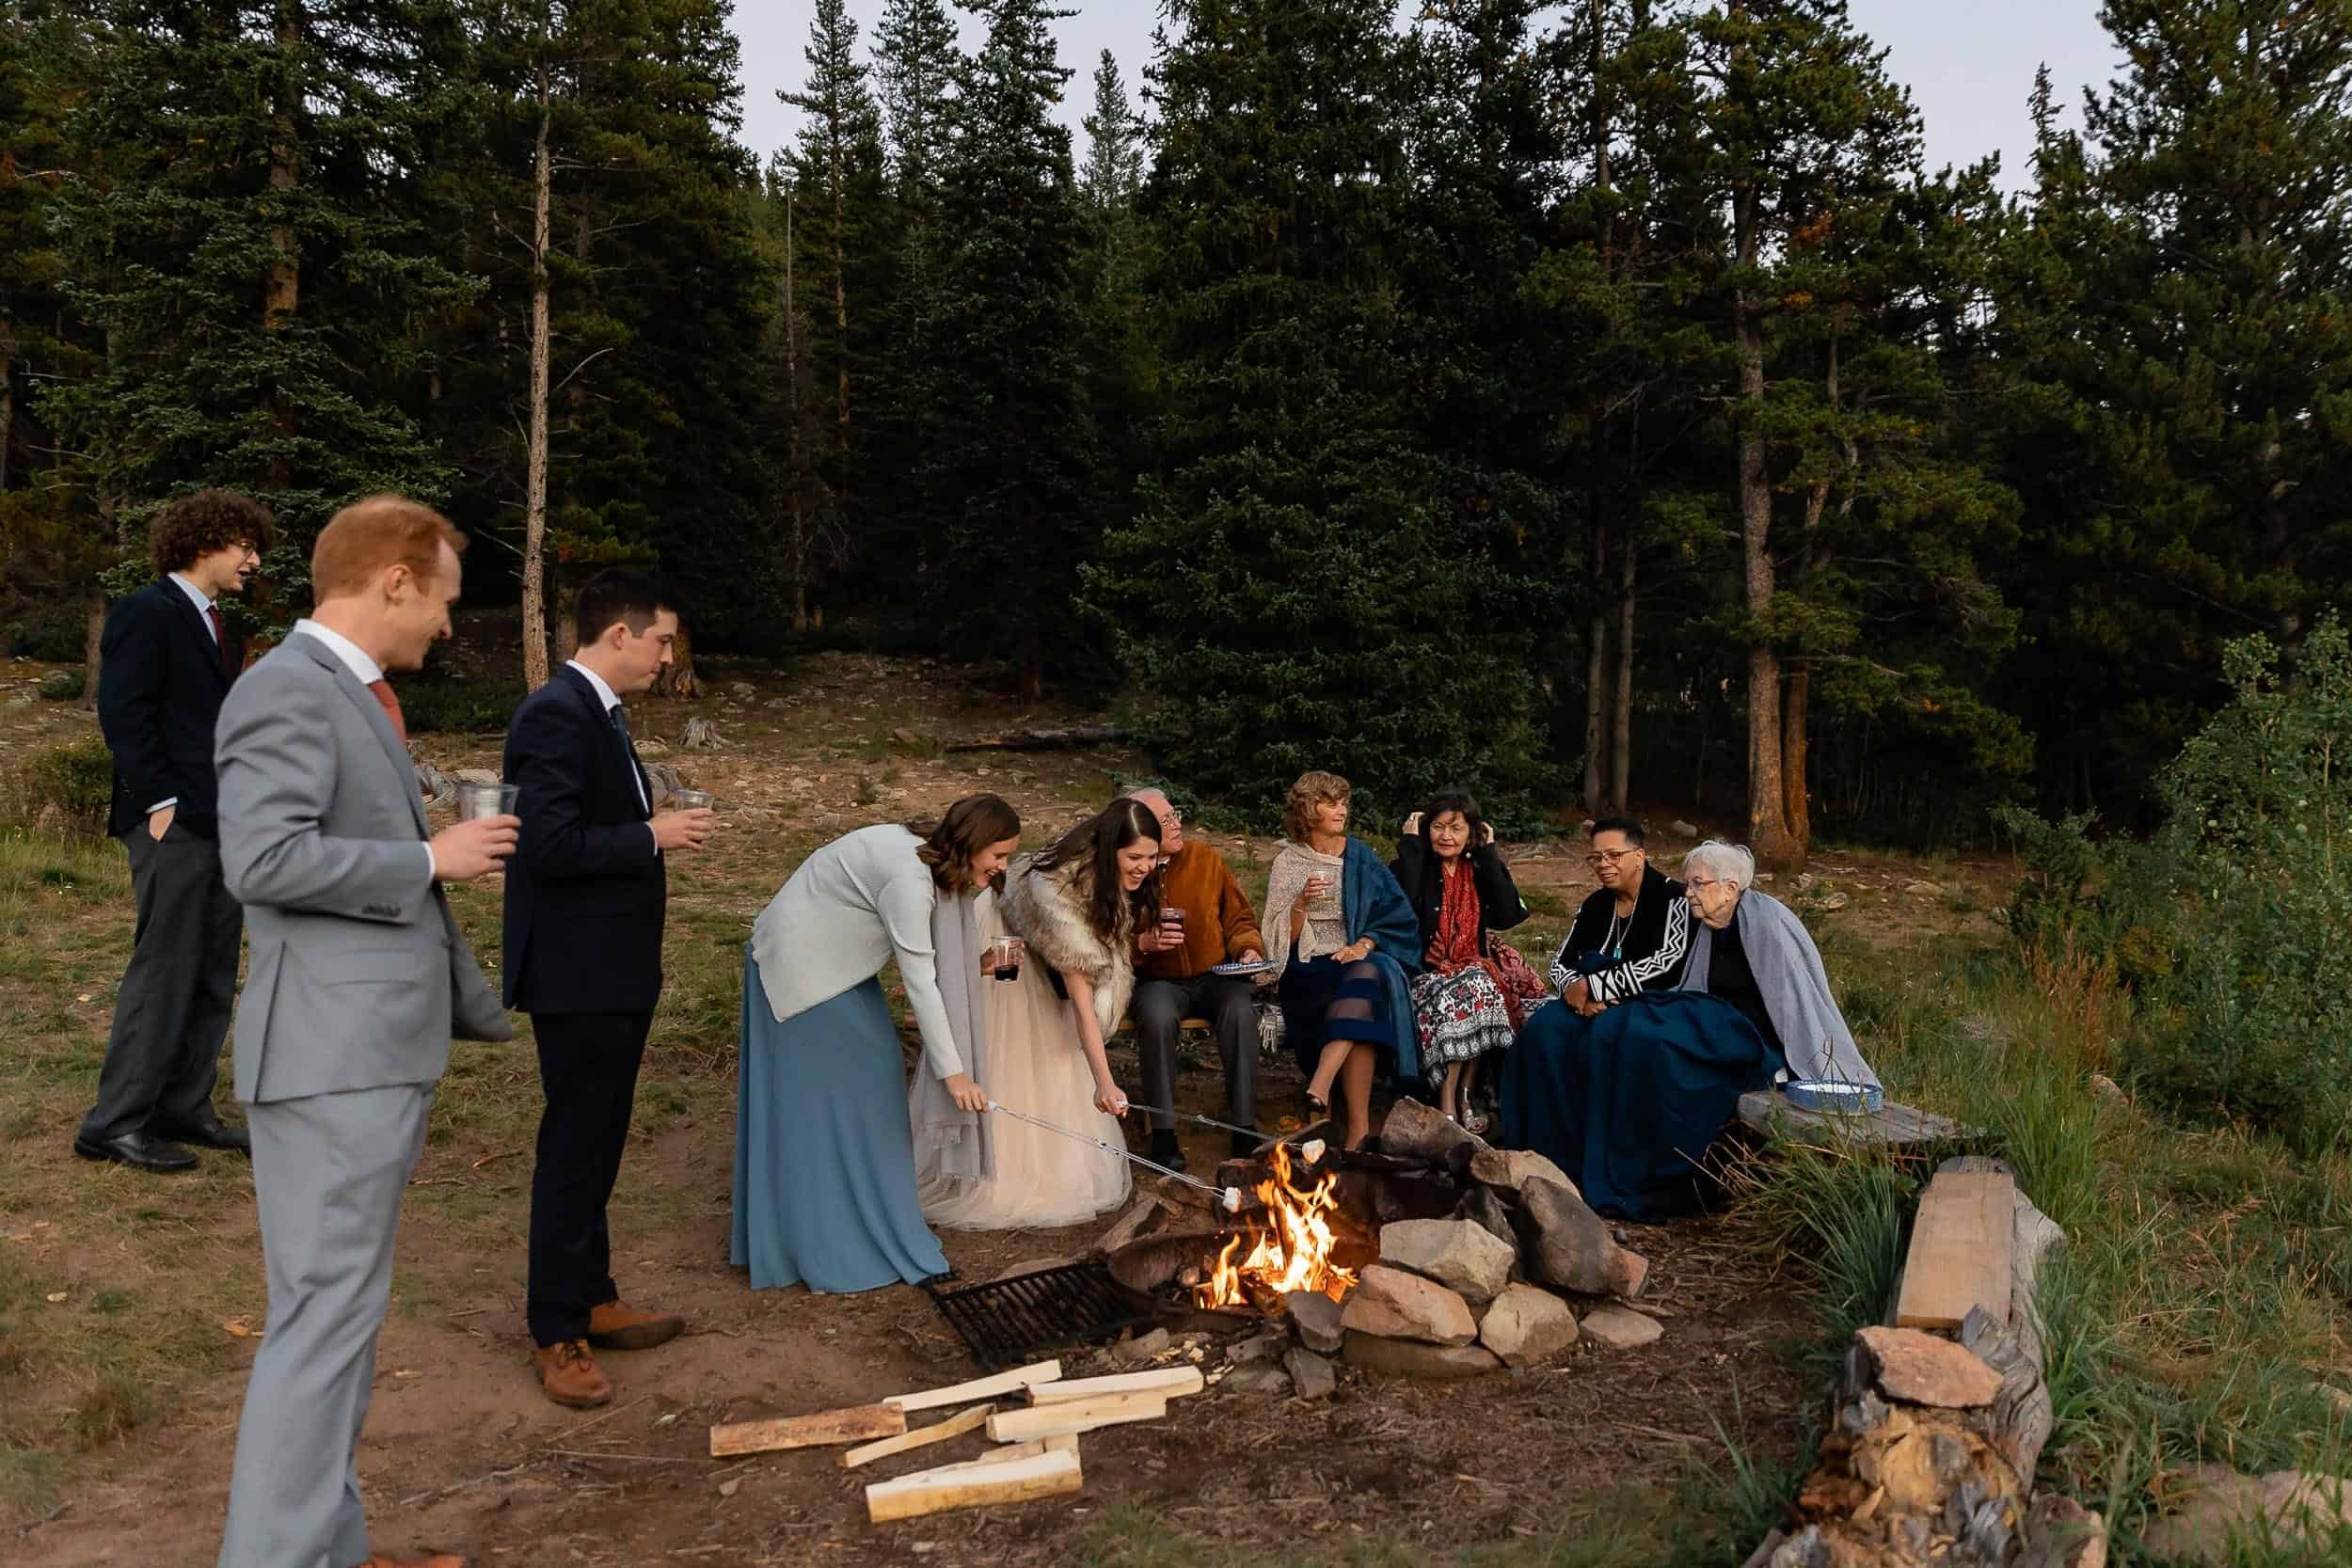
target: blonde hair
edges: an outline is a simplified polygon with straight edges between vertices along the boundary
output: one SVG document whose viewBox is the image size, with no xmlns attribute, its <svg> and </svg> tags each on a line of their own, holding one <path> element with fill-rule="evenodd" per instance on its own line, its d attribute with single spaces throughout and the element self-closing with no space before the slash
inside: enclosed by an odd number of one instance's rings
<svg viewBox="0 0 2352 1568">
<path fill-rule="evenodd" d="M 389 567 L 405 564 L 422 582 L 437 576 L 439 549 L 442 545 L 462 555 L 468 540 L 444 515 L 427 506 L 394 494 L 373 495 L 342 508 L 317 536 L 310 560 L 313 595 L 318 601 L 360 594 Z"/>
<path fill-rule="evenodd" d="M 1287 791 L 1282 813 L 1284 837 L 1295 843 L 1307 843 L 1316 806 L 1327 803 L 1346 803 L 1352 797 L 1352 787 L 1344 778 L 1329 771 L 1311 770 L 1299 776 Z"/>
</svg>

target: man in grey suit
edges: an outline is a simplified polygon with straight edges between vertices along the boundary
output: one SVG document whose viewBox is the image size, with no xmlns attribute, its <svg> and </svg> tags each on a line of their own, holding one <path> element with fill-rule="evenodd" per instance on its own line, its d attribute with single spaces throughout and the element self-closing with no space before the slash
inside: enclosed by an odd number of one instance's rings
<svg viewBox="0 0 2352 1568">
<path fill-rule="evenodd" d="M 232 688 L 219 714 L 216 741 L 222 874 L 246 911 L 251 964 L 233 1026 L 235 1093 L 246 1103 L 269 1295 L 267 1329 L 253 1366 L 240 1426 L 220 1568 L 459 1568 L 453 1556 L 404 1560 L 371 1553 L 355 1461 L 390 1280 L 399 1209 L 453 1037 L 504 1041 L 512 1030 L 444 900 L 439 884 L 487 876 L 515 849 L 518 822 L 511 816 L 464 822 L 431 835 L 388 670 L 417 670 L 434 641 L 449 637 L 465 537 L 432 509 L 382 495 L 345 507 L 320 534 L 311 559 L 315 611 Z"/>
</svg>

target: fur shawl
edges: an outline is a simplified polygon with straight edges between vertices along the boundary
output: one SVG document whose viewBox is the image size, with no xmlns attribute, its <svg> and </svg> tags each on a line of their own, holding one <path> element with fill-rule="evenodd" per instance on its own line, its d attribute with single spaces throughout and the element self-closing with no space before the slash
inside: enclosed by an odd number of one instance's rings
<svg viewBox="0 0 2352 1568">
<path fill-rule="evenodd" d="M 1118 927 L 1107 943 L 1095 934 L 1087 916 L 1091 868 L 1082 860 L 1045 872 L 1035 868 L 1033 856 L 1025 856 L 1015 862 L 1008 873 L 1001 911 L 1006 927 L 1026 943 L 1032 955 L 1061 974 L 1084 975 L 1093 986 L 1095 1012 L 1103 1036 L 1107 1039 L 1126 1013 L 1134 989 L 1132 907 L 1122 898 Z"/>
</svg>

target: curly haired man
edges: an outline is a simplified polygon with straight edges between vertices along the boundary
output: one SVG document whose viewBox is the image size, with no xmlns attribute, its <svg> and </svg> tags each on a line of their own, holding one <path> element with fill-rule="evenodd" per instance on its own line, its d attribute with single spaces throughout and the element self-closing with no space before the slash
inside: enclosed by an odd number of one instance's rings
<svg viewBox="0 0 2352 1568">
<path fill-rule="evenodd" d="M 272 515 L 262 503 L 237 494 L 205 489 L 167 502 L 151 524 L 151 546 L 159 578 L 114 606 L 102 636 L 98 710 L 114 766 L 109 830 L 129 854 L 136 911 L 132 956 L 118 995 L 96 1104 L 82 1120 L 72 1146 L 80 1157 L 153 1171 L 183 1171 L 199 1164 L 186 1143 L 249 1153 L 246 1130 L 222 1122 L 211 1099 L 233 1003 L 243 912 L 224 885 L 219 855 L 214 741 L 220 705 L 243 663 L 242 641 L 230 632 L 218 600 L 242 589 L 270 539 Z"/>
</svg>

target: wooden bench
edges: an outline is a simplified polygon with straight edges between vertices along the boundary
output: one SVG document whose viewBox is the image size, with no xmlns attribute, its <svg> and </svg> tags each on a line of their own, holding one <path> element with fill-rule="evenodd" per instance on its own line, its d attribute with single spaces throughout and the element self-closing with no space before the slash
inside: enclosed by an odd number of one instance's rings
<svg viewBox="0 0 2352 1568">
<path fill-rule="evenodd" d="M 1828 1138 L 1902 1150 L 1945 1144 L 1974 1144 L 1986 1138 L 1982 1130 L 1888 1100 L 1877 1111 L 1866 1113 L 1830 1113 L 1799 1108 L 1775 1089 L 1743 1093 L 1737 1105 L 1740 1121 L 1758 1133 Z"/>
</svg>

